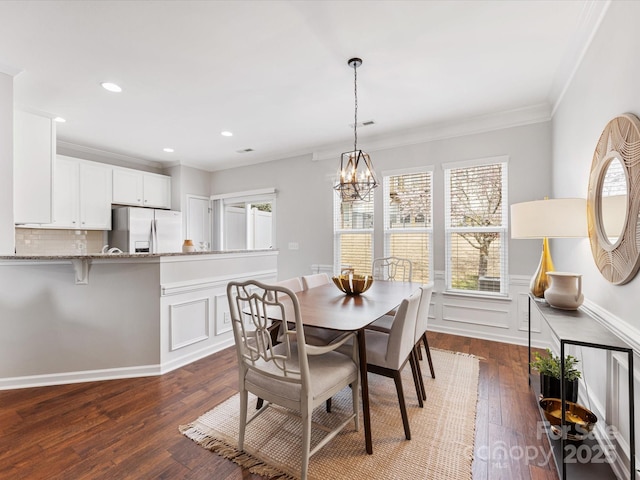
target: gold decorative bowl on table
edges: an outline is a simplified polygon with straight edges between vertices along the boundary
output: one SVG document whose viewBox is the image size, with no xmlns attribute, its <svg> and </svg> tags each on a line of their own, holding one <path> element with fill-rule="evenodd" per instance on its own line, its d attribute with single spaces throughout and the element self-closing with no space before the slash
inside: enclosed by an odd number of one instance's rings
<svg viewBox="0 0 640 480">
<path fill-rule="evenodd" d="M 568 428 L 567 437 L 570 440 L 583 440 L 588 433 L 592 430 L 597 420 L 596 415 L 582 405 L 573 402 L 565 401 L 566 408 L 565 419 Z M 557 398 L 544 398 L 540 400 L 540 405 L 543 410 L 545 418 L 550 422 L 552 431 L 556 434 L 560 434 L 562 410 L 561 409 L 561 400 Z"/>
<path fill-rule="evenodd" d="M 341 275 L 332 277 L 334 284 L 342 291 L 348 295 L 358 295 L 369 289 L 373 282 L 373 277 L 369 275 L 348 274 L 350 275 Z"/>
</svg>

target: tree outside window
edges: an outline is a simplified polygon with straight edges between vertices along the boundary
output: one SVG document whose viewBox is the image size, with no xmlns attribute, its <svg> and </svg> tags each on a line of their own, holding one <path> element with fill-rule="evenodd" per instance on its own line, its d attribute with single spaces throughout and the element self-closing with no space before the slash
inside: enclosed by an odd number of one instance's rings
<svg viewBox="0 0 640 480">
<path fill-rule="evenodd" d="M 506 237 L 507 227 L 506 202 L 506 162 L 497 162 L 457 168 L 445 168 L 446 194 L 446 221 L 447 261 L 447 288 L 453 290 L 479 291 L 484 292 L 506 293 Z"/>
</svg>

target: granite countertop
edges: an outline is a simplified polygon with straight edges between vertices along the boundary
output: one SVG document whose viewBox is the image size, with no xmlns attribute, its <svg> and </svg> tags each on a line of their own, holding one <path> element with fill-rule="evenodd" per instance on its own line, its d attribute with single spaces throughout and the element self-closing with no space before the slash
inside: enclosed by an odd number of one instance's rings
<svg viewBox="0 0 640 480">
<path fill-rule="evenodd" d="M 227 254 L 248 253 L 276 251 L 276 249 L 262 249 L 258 250 L 239 250 L 209 251 L 162 253 L 123 253 L 117 254 L 95 253 L 80 255 L 69 254 L 53 255 L 0 255 L 0 260 L 50 260 L 73 259 L 82 259 L 86 260 L 95 259 L 112 259 L 135 258 L 155 258 L 175 256 L 197 256 L 208 255 Z"/>
</svg>

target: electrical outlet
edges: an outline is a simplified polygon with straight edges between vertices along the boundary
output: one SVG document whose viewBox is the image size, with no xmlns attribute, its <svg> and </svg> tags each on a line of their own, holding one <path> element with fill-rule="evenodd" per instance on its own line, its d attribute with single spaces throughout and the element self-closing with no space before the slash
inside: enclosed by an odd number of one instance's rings
<svg viewBox="0 0 640 480">
<path fill-rule="evenodd" d="M 291 250 L 297 250 L 299 249 L 299 245 L 298 242 L 289 242 L 288 245 L 288 249 Z"/>
</svg>

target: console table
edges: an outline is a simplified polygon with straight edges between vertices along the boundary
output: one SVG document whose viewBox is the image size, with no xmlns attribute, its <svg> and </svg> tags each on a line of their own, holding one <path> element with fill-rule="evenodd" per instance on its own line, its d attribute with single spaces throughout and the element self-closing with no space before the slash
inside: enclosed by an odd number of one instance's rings
<svg viewBox="0 0 640 480">
<path fill-rule="evenodd" d="M 626 353 L 628 360 L 628 372 L 629 416 L 630 476 L 631 480 L 635 480 L 635 449 L 633 348 L 592 317 L 581 310 L 569 311 L 555 309 L 529 295 L 529 330 L 528 334 L 529 360 L 529 384 L 534 392 L 536 383 L 531 381 L 531 312 L 535 307 L 560 342 L 561 378 L 564 378 L 565 366 L 565 345 L 571 345 L 583 346 Z M 608 463 L 567 463 L 567 430 L 562 427 L 562 434 L 559 442 L 549 437 L 549 442 L 553 451 L 558 473 L 562 480 L 566 480 L 568 471 L 574 478 L 584 479 L 591 478 L 597 479 L 616 478 Z M 561 387 L 562 425 L 565 428 L 565 419 L 566 411 L 564 382 L 560 382 Z M 595 440 L 591 440 L 592 445 L 598 444 Z"/>
</svg>

